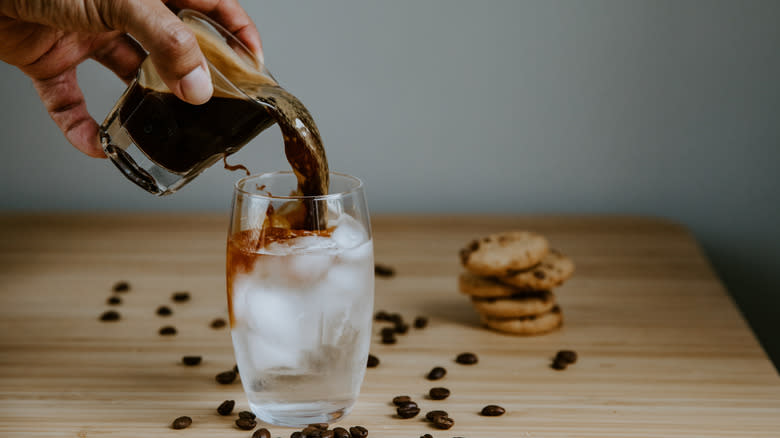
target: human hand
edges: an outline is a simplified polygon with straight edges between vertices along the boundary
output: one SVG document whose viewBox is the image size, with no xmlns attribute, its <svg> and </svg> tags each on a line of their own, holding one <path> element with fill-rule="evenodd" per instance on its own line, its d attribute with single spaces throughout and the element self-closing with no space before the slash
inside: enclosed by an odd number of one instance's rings
<svg viewBox="0 0 780 438">
<path fill-rule="evenodd" d="M 0 60 L 15 66 L 30 77 L 49 114 L 71 144 L 89 156 L 105 157 L 98 139 L 98 124 L 88 113 L 85 100 L 77 81 L 76 67 L 90 57 L 108 68 L 126 82 L 131 81 L 146 55 L 145 48 L 161 78 L 175 95 L 192 104 L 204 104 L 211 96 L 213 89 L 205 59 L 193 34 L 166 5 L 197 10 L 219 22 L 262 59 L 262 48 L 259 34 L 252 21 L 236 0 L 0 0 Z"/>
</svg>

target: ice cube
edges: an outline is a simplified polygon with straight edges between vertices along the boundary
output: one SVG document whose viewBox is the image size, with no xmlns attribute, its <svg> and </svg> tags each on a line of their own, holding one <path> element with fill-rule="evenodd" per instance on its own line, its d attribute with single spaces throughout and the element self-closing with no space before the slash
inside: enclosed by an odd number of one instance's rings
<svg viewBox="0 0 780 438">
<path fill-rule="evenodd" d="M 350 249 L 358 246 L 367 240 L 367 233 L 361 224 L 356 220 L 350 216 L 345 214 L 338 219 L 336 227 L 331 236 L 336 246 L 341 249 Z"/>
</svg>

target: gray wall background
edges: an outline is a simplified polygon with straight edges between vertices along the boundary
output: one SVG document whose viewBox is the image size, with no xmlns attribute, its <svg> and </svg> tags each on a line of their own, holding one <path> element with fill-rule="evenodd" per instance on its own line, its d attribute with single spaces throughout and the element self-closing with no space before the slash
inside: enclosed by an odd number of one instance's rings
<svg viewBox="0 0 780 438">
<path fill-rule="evenodd" d="M 701 241 L 732 294 L 776 362 L 780 363 L 780 228 L 780 176 L 780 1 L 468 1 L 440 0 L 292 2 L 280 1 L 243 1 L 263 35 L 267 65 L 281 83 L 306 103 L 321 129 L 333 169 L 364 177 L 373 212 L 622 213 L 663 216 L 688 225 Z M 29 81 L 14 68 L 0 63 L 0 146 L 4 155 L 0 167 L 0 204 L 4 210 L 228 210 L 234 175 L 213 167 L 177 195 L 158 200 L 123 179 L 109 162 L 89 159 L 70 147 L 47 116 Z M 123 83 L 90 61 L 79 70 L 92 114 L 100 121 L 123 89 Z M 278 132 L 274 129 L 262 134 L 236 156 L 258 172 L 286 168 Z"/>
</svg>

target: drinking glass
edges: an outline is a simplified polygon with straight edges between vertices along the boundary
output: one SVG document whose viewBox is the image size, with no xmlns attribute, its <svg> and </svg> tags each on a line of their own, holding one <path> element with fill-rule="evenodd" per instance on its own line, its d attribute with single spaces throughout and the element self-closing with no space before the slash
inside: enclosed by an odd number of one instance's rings
<svg viewBox="0 0 780 438">
<path fill-rule="evenodd" d="M 329 194 L 322 196 L 300 196 L 296 194 L 297 178 L 293 172 L 275 172 L 246 177 L 238 181 L 235 186 L 227 246 L 227 293 L 233 344 L 242 383 L 252 411 L 264 422 L 287 426 L 299 426 L 315 423 L 331 423 L 349 413 L 357 398 L 366 368 L 370 340 L 374 293 L 374 268 L 372 235 L 362 182 L 353 176 L 330 172 Z"/>
</svg>

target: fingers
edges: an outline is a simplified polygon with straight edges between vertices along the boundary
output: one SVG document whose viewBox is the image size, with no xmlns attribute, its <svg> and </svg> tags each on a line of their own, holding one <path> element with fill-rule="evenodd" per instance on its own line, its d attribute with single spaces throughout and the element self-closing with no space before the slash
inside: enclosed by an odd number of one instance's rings
<svg viewBox="0 0 780 438">
<path fill-rule="evenodd" d="M 262 42 L 258 31 L 252 20 L 246 12 L 240 5 L 237 0 L 171 0 L 167 3 L 179 8 L 188 8 L 196 10 L 205 14 L 219 23 L 238 38 L 263 62 Z"/>
<path fill-rule="evenodd" d="M 149 55 L 160 77 L 172 92 L 180 98 L 192 104 L 203 104 L 211 97 L 213 90 L 209 71 L 204 57 L 193 34 L 186 25 L 182 22 L 159 0 L 117 0 L 101 2 L 106 9 L 102 14 L 112 17 L 111 27 L 130 33 L 136 39 L 149 51 Z"/>
<path fill-rule="evenodd" d="M 101 34 L 93 43 L 93 47 L 91 51 L 91 57 L 115 73 L 121 79 L 127 84 L 135 77 L 140 66 L 147 54 L 140 45 L 126 34 L 117 32 L 113 33 Z"/>
<path fill-rule="evenodd" d="M 33 83 L 49 114 L 71 144 L 89 156 L 99 158 L 106 158 L 98 140 L 98 126 L 94 119 L 88 113 L 83 95 L 76 78 L 76 71 L 74 67 L 54 77 L 43 80 L 34 79 Z"/>
</svg>

